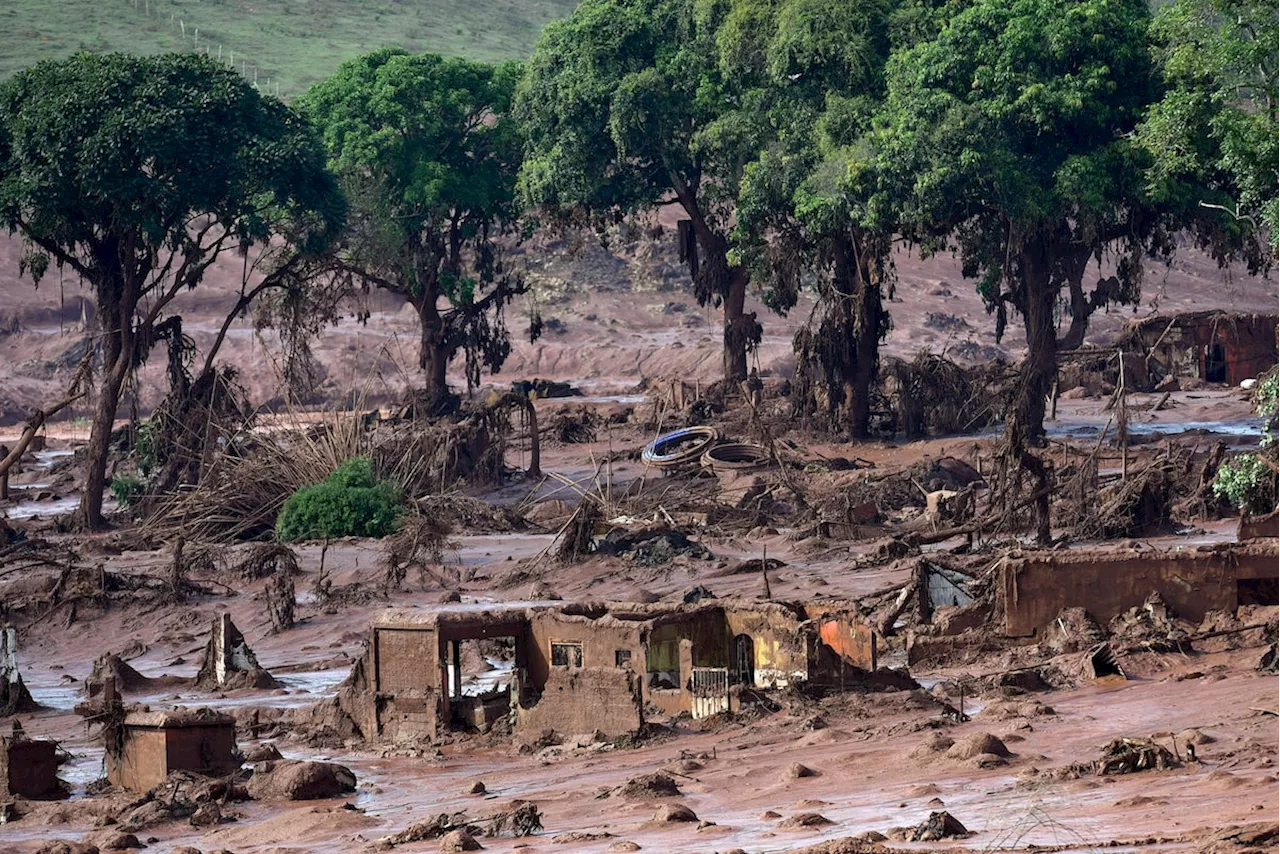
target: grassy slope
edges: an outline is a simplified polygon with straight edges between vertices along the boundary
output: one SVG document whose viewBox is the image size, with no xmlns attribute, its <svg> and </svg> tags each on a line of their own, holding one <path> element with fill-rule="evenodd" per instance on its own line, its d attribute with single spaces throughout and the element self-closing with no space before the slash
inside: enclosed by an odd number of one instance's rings
<svg viewBox="0 0 1280 854">
<path fill-rule="evenodd" d="M 229 62 L 234 51 L 235 65 L 265 88 L 289 98 L 330 74 L 342 61 L 381 46 L 396 45 L 415 52 L 424 50 L 488 61 L 525 58 L 531 50 L 539 31 L 547 22 L 569 15 L 577 0 L 0 0 L 0 79 L 40 60 L 62 58 L 80 50 L 152 53 L 198 48 Z"/>
</svg>

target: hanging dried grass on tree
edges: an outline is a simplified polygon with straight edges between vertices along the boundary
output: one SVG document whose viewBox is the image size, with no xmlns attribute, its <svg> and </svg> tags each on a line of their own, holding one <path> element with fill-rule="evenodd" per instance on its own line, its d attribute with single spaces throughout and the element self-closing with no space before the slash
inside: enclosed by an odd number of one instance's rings
<svg viewBox="0 0 1280 854">
<path fill-rule="evenodd" d="M 406 518 L 397 532 L 384 540 L 382 562 L 385 569 L 384 592 L 388 593 L 402 589 L 409 567 L 417 567 L 421 584 L 425 588 L 432 573 L 430 567 L 444 564 L 445 550 L 456 550 L 458 544 L 449 540 L 453 527 L 441 517 L 432 515 L 419 515 Z M 451 586 L 448 580 L 436 573 L 435 580 L 445 586 Z"/>
<path fill-rule="evenodd" d="M 889 396 L 896 410 L 899 429 L 909 438 L 921 438 L 928 435 L 966 433 L 982 429 L 998 421 L 1003 414 L 1005 396 L 1001 374 L 978 375 L 943 357 L 929 352 L 922 352 L 909 362 L 898 359 L 890 359 L 887 372 Z"/>
<path fill-rule="evenodd" d="M 234 568 L 234 572 L 247 581 L 283 575 L 291 576 L 300 569 L 296 554 L 288 547 L 279 543 L 264 543 L 250 547 L 244 557 Z"/>
</svg>

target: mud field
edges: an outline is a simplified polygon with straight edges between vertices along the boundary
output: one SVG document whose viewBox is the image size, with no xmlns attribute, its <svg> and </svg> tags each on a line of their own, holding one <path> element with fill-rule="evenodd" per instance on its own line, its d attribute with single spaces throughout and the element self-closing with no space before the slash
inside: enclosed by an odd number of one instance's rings
<svg viewBox="0 0 1280 854">
<path fill-rule="evenodd" d="M 0 601 L 17 653 L 0 659 L 12 703 L 18 674 L 31 701 L 0 722 L 4 750 L 42 738 L 57 742 L 58 797 L 1 796 L 0 852 L 321 852 L 408 851 L 583 852 L 1204 851 L 1226 854 L 1278 850 L 1275 516 L 1252 527 L 1207 500 L 1201 475 L 1212 456 L 1256 446 L 1263 429 L 1247 391 L 1202 381 L 1126 396 L 1127 440 L 1117 444 L 1110 388 L 1083 385 L 1059 399 L 1044 455 L 1057 465 L 1053 549 L 1037 549 L 1018 506 L 1004 529 L 987 523 L 1003 429 L 997 422 L 957 435 L 847 443 L 792 414 L 784 386 L 795 319 L 766 318 L 758 401 L 702 402 L 719 368 L 719 320 L 679 291 L 644 290 L 631 273 L 607 289 L 554 302 L 567 332 L 517 349 L 495 385 L 536 377 L 573 384 L 580 396 L 537 400 L 541 471 L 531 474 L 527 421 L 513 413 L 499 444 L 504 478 L 421 496 L 418 519 L 443 519 L 420 552 L 393 538 L 300 543 L 267 560 L 261 544 L 218 538 L 206 504 L 146 517 L 121 510 L 105 534 L 69 531 L 82 422 L 48 424 L 44 446 L 25 459 L 0 514 L 21 536 L 0 549 Z M 887 356 L 964 346 L 968 365 L 1018 357 L 1019 340 L 993 341 L 971 289 L 946 262 L 904 259 Z M 322 338 L 330 407 L 359 391 L 362 413 L 381 406 L 390 437 L 418 429 L 390 418 L 412 365 L 413 318 L 386 304 L 366 326 L 346 325 Z M 80 318 L 62 295 L 4 280 L 22 330 L 0 337 L 0 385 L 9 414 L 56 393 Z M 126 745 L 169 711 L 174 730 L 234 721 L 236 772 L 213 778 L 185 774 L 172 739 L 157 788 L 129 791 L 117 784 Z M 1275 282 L 1236 281 L 1191 256 L 1165 278 L 1141 313 L 1227 307 L 1275 311 Z M 773 449 L 768 466 L 660 470 L 643 464 L 639 451 L 659 434 L 694 422 Z M 269 348 L 245 322 L 228 348 L 258 404 L 271 397 Z M 395 660 L 377 627 L 438 634 L 439 661 Z M 309 415 L 261 415 L 260 436 L 338 423 L 319 406 Z M 196 340 L 215 327 L 220 300 L 182 306 Z M 148 365 L 138 386 L 143 414 L 163 396 L 162 365 Z M 572 631 L 585 624 L 611 638 L 604 666 Z M 429 673 L 421 694 L 391 684 L 395 665 Z M 1090 343 L 1112 342 L 1123 318 L 1097 317 Z M 929 316 L 943 309 L 976 325 L 943 333 Z M 435 738 L 390 738 L 392 725 L 431 727 Z M 13 751 L 5 788 L 35 766 Z M 726 678 L 725 690 L 691 691 L 689 677 Z M 292 603 L 292 626 L 280 625 L 280 596 Z M 742 636 L 752 653 L 745 666 L 735 652 Z M 220 749 L 207 735 L 196 753 Z M 0 444 L 21 431 L 0 426 Z"/>
</svg>

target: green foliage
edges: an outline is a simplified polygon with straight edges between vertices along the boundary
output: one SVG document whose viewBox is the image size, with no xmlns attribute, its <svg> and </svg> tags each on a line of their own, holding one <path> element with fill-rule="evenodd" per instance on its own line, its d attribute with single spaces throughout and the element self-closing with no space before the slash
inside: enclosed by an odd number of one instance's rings
<svg viewBox="0 0 1280 854">
<path fill-rule="evenodd" d="M 530 140 L 518 187 L 527 203 L 555 211 L 586 211 L 604 221 L 647 212 L 668 201 L 676 200 L 695 225 L 700 246 L 713 261 L 706 276 L 694 278 L 698 299 L 703 302 L 723 300 L 729 284 L 722 262 L 743 168 L 758 154 L 771 131 L 743 75 L 721 65 L 718 33 L 729 4 L 688 0 L 585 0 L 569 19 L 550 25 L 539 41 L 516 95 L 516 113 Z"/>
<path fill-rule="evenodd" d="M 344 461 L 324 482 L 299 489 L 286 500 L 277 519 L 276 534 L 281 541 L 290 541 L 348 536 L 381 537 L 393 532 L 403 511 L 402 496 L 392 484 L 375 480 L 369 458 L 355 457 Z"/>
<path fill-rule="evenodd" d="M 1277 164 L 1280 159 L 1280 127 L 1277 122 L 1277 42 L 1280 32 L 1275 5 L 1257 0 L 1175 0 L 1161 9 L 1152 25 L 1167 92 L 1152 109 L 1139 131 L 1139 140 L 1153 155 L 1149 178 L 1152 193 L 1183 206 L 1183 218 L 1194 223 L 1202 203 L 1221 206 L 1208 219 L 1211 225 L 1201 239 L 1219 251 L 1242 248 L 1255 268 L 1275 258 L 1277 247 Z M 1259 232 L 1265 226 L 1270 238 L 1270 259 L 1262 258 Z"/>
<path fill-rule="evenodd" d="M 126 475 L 122 475 L 111 479 L 110 490 L 117 503 L 122 509 L 127 508 L 132 504 L 134 500 L 144 494 L 146 488 L 144 482 L 138 478 Z"/>
<path fill-rule="evenodd" d="M 1213 491 L 1218 497 L 1226 499 L 1244 513 L 1251 515 L 1264 515 L 1276 507 L 1277 486 L 1275 473 L 1265 464 L 1258 451 L 1237 456 L 1224 462 L 1220 467 L 1213 481 Z"/>
<path fill-rule="evenodd" d="M 157 443 L 158 425 L 153 419 L 145 419 L 137 423 L 135 442 L 133 453 L 139 471 L 144 478 L 149 478 L 159 462 Z"/>
<path fill-rule="evenodd" d="M 423 324 L 422 368 L 432 367 L 431 379 L 443 384 L 443 367 L 459 348 L 466 352 L 468 382 L 478 385 L 481 366 L 497 370 L 510 350 L 501 310 L 524 287 L 520 277 L 503 265 L 498 240 L 515 232 L 519 211 L 513 193 L 524 140 L 510 112 L 511 100 L 522 66 L 513 62 L 491 65 L 429 54 L 411 55 L 397 49 L 383 49 L 344 63 L 333 77 L 315 86 L 296 103 L 321 129 L 331 165 L 340 176 L 354 206 L 340 267 L 359 282 L 399 293 L 417 307 Z M 441 317 L 436 306 L 443 297 L 449 311 Z"/>
<path fill-rule="evenodd" d="M 543 26 L 572 12 L 575 0 L 521 0 L 517 3 L 501 3 L 490 0 L 434 0 L 430 3 L 407 3 L 400 0 L 276 0 L 252 4 L 239 0 L 144 0 L 104 3 L 93 0 L 10 0 L 0 6 L 0 80 L 43 60 L 59 60 L 81 50 L 114 51 L 147 55 L 198 48 L 229 62 L 234 52 L 236 69 L 244 68 L 246 76 L 288 99 L 328 76 L 344 61 L 384 46 L 397 46 L 412 52 L 428 51 L 492 62 L 527 56 Z"/>
<path fill-rule="evenodd" d="M 196 257 L 180 271 L 179 286 L 195 287 L 205 270 L 200 261 L 234 240 L 244 246 L 270 239 L 289 220 L 299 244 L 311 249 L 324 248 L 342 222 L 346 210 L 313 131 L 297 113 L 275 99 L 265 98 L 239 76 L 208 58 L 185 53 L 144 58 L 115 54 L 79 54 L 65 61 L 40 63 L 0 87 L 0 225 L 16 229 L 59 264 L 68 263 L 95 285 L 100 299 L 117 297 L 131 278 L 134 290 L 155 285 L 170 250 L 180 250 Z M 190 223 L 202 215 L 213 221 L 208 229 L 193 230 Z"/>
</svg>

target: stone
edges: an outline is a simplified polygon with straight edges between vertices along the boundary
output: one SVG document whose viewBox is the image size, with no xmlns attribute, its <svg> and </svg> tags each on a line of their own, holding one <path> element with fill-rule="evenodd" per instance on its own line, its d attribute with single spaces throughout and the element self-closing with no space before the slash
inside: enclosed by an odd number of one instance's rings
<svg viewBox="0 0 1280 854">
<path fill-rule="evenodd" d="M 474 838 L 471 834 L 464 829 L 457 829 L 445 834 L 441 839 L 439 849 L 443 854 L 452 854 L 452 852 L 465 852 L 482 850 L 482 846 Z"/>
<path fill-rule="evenodd" d="M 255 766 L 253 775 L 247 783 L 248 796 L 256 800 L 308 800 L 339 797 L 356 789 L 356 777 L 348 768 L 335 763 L 292 760 L 278 760 L 261 763 Z"/>
<path fill-rule="evenodd" d="M 699 821 L 697 815 L 688 807 L 681 804 L 664 804 L 655 812 L 654 821 L 660 823 L 675 823 L 679 822 L 692 823 Z"/>
</svg>

